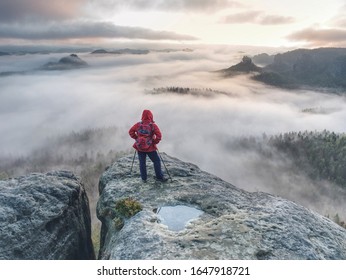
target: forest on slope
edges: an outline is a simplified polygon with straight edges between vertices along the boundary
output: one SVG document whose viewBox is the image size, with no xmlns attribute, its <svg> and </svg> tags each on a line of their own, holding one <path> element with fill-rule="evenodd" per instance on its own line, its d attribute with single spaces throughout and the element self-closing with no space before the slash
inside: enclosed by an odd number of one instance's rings
<svg viewBox="0 0 346 280">
<path fill-rule="evenodd" d="M 274 56 L 273 62 L 263 68 L 260 74 L 256 75 L 253 79 L 272 85 L 286 88 L 311 87 L 316 89 L 321 88 L 326 88 L 340 94 L 343 94 L 346 87 L 345 79 L 346 67 L 346 48 L 319 48 L 317 49 L 298 49 L 280 54 Z"/>
<path fill-rule="evenodd" d="M 244 149 L 254 149 L 266 158 L 272 157 L 274 153 L 282 153 L 291 159 L 298 170 L 303 170 L 312 180 L 328 180 L 338 185 L 342 188 L 346 189 L 346 134 L 339 134 L 325 130 L 320 132 L 316 131 L 291 132 L 270 136 L 263 134 L 261 138 L 257 137 L 244 137 L 237 140 L 240 147 Z"/>
</svg>

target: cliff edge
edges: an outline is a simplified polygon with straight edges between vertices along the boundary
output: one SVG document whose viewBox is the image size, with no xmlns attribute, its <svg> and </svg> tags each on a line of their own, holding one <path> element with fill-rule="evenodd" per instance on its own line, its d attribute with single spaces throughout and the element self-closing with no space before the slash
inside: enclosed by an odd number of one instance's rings
<svg viewBox="0 0 346 280">
<path fill-rule="evenodd" d="M 130 171 L 133 155 L 128 155 L 118 160 L 103 173 L 99 185 L 100 197 L 97 208 L 98 218 L 102 221 L 100 259 L 346 259 L 346 230 L 324 217 L 291 201 L 261 192 L 250 193 L 240 189 L 200 169 L 196 166 L 166 155 L 161 154 L 173 180 L 166 183 L 159 183 L 152 179 L 143 184 L 139 176 L 137 158 L 131 175 Z M 149 175 L 153 175 L 152 164 L 149 160 L 147 163 Z M 130 211 L 137 209 L 128 215 L 120 209 Z"/>
</svg>

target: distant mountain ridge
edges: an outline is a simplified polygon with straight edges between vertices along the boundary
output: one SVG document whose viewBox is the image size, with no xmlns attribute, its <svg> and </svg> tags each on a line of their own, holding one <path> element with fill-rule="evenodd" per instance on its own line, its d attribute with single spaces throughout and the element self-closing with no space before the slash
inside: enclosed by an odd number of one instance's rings
<svg viewBox="0 0 346 280">
<path fill-rule="evenodd" d="M 126 48 L 125 49 L 121 49 L 117 50 L 108 51 L 104 49 L 98 49 L 90 53 L 93 54 L 148 54 L 149 52 L 149 50 L 136 49 L 132 49 Z"/>
<path fill-rule="evenodd" d="M 256 60 L 263 59 L 268 62 L 273 59 L 273 62 L 263 67 L 258 67 L 258 74 L 254 75 L 254 79 L 270 85 L 286 88 L 300 88 L 304 87 L 313 88 L 324 88 L 342 91 L 346 89 L 346 48 L 319 48 L 317 49 L 299 49 L 275 55 L 274 57 L 261 55 L 253 58 Z M 244 62 L 245 61 L 226 69 L 220 71 L 230 76 L 239 71 L 240 64 Z M 250 69 L 255 69 L 253 62 L 247 61 L 247 65 L 251 65 Z"/>
<path fill-rule="evenodd" d="M 148 54 L 152 52 L 164 53 L 179 52 L 193 52 L 193 50 L 189 48 L 177 49 L 160 49 L 156 50 L 140 49 L 135 49 L 126 48 L 122 49 L 110 50 L 101 49 L 97 49 L 91 52 L 91 54 L 113 54 L 117 55 L 128 54 L 141 55 Z"/>
<path fill-rule="evenodd" d="M 68 56 L 62 57 L 59 61 L 55 62 L 49 62 L 35 69 L 23 71 L 8 71 L 0 72 L 0 77 L 3 77 L 15 75 L 23 75 L 31 73 L 38 70 L 50 71 L 53 70 L 66 70 L 79 69 L 84 68 L 89 66 L 88 63 L 78 57 L 79 56 L 75 54 L 71 54 Z"/>
<path fill-rule="evenodd" d="M 268 80 L 265 74 L 261 74 L 256 77 L 257 80 L 276 85 L 276 81 L 283 81 L 286 85 L 297 86 L 321 87 L 328 88 L 346 88 L 346 48 L 322 48 L 313 50 L 301 49 L 275 55 L 273 63 L 265 67 L 264 68 L 264 73 L 270 72 L 274 73 L 278 76 L 279 80 Z"/>
</svg>

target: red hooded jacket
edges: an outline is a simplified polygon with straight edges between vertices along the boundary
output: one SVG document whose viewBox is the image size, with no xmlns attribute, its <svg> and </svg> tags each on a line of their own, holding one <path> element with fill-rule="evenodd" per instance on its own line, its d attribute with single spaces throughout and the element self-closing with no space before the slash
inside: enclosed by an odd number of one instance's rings
<svg viewBox="0 0 346 280">
<path fill-rule="evenodd" d="M 156 144 L 157 144 L 161 141 L 162 137 L 162 136 L 161 132 L 159 128 L 155 123 L 153 119 L 153 115 L 151 111 L 149 110 L 144 110 L 142 114 L 142 118 L 141 119 L 143 124 L 149 124 L 151 123 L 153 128 L 152 137 L 153 140 L 151 145 L 150 145 L 149 149 L 145 150 L 145 152 L 151 152 L 157 150 Z M 137 132 L 142 122 L 138 122 L 131 127 L 129 131 L 130 138 L 137 139 L 137 136 L 138 138 Z M 134 143 L 133 147 L 137 150 L 139 150 L 138 149 Z"/>
</svg>

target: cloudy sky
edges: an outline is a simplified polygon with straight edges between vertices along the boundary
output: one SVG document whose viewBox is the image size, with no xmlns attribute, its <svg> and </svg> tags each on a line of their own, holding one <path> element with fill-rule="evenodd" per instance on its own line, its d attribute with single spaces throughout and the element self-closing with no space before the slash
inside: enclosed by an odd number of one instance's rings
<svg viewBox="0 0 346 280">
<path fill-rule="evenodd" d="M 49 0 L 0 0 L 0 45 L 19 44 L 85 44 L 96 45 L 121 42 L 147 42 L 155 43 L 162 42 L 192 44 L 221 44 L 284 47 L 304 47 L 345 46 L 346 40 L 346 0 L 292 0 L 288 1 L 266 0 Z"/>
</svg>

